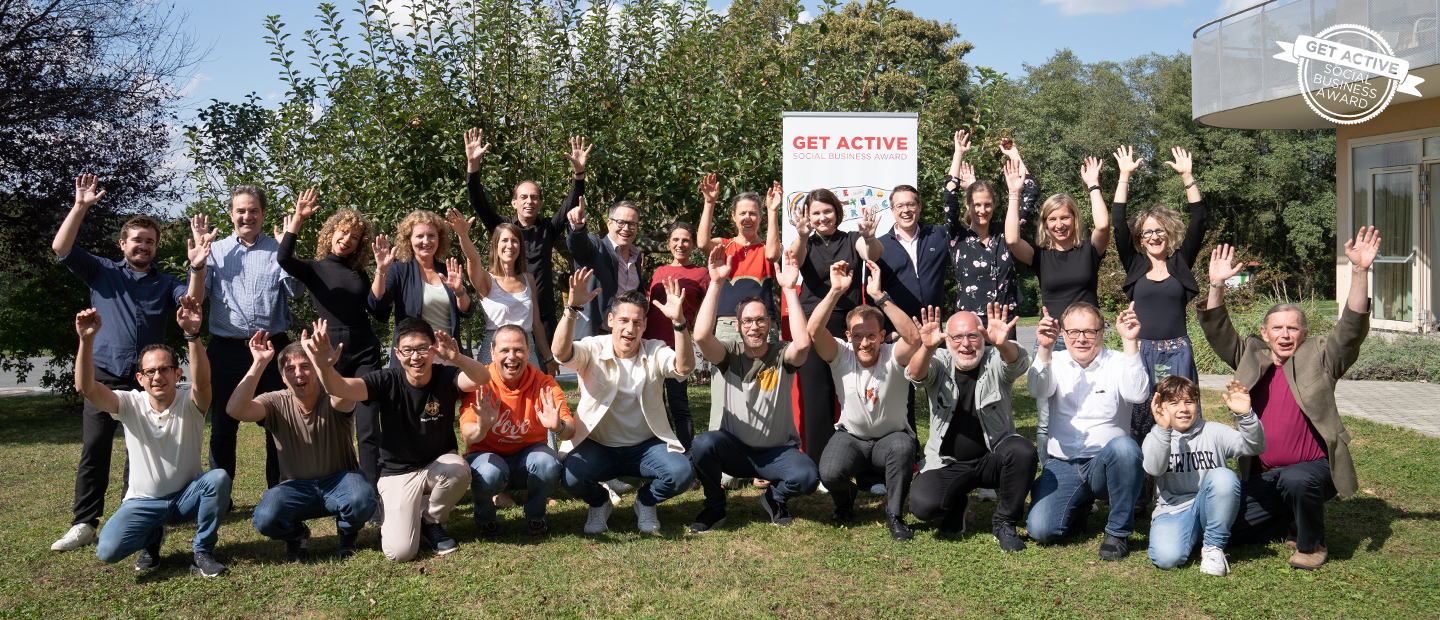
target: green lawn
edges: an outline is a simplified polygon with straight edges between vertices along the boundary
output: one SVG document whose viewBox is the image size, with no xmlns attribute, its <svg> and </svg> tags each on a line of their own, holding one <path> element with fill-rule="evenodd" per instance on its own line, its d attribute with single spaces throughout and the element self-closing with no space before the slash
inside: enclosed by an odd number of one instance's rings
<svg viewBox="0 0 1440 620">
<path fill-rule="evenodd" d="M 1117 564 L 1097 560 L 1102 515 L 1091 517 L 1091 536 L 1008 555 L 1000 553 L 987 528 L 993 504 L 979 504 L 970 512 L 970 533 L 957 540 L 940 539 L 932 525 L 917 525 L 915 541 L 892 543 L 883 527 L 880 498 L 862 494 L 859 525 L 841 530 L 826 523 L 833 506 L 824 493 L 792 502 L 798 522 L 787 530 L 768 524 L 751 488 L 732 493 L 728 530 L 699 537 L 683 533 L 701 507 L 701 493 L 690 492 L 660 506 L 663 536 L 639 536 L 629 498 L 616 510 L 607 536 L 579 535 L 587 511 L 579 502 L 564 498 L 550 511 L 551 536 L 537 543 L 524 535 L 519 508 L 501 510 L 507 534 L 494 541 L 477 541 L 468 495 L 447 525 L 462 547 L 444 558 L 423 552 L 418 561 L 392 565 L 379 553 L 374 529 L 362 533 L 360 554 L 344 562 L 332 559 L 334 524 L 312 521 L 314 559 L 302 565 L 282 565 L 283 544 L 260 537 L 248 522 L 263 489 L 262 435 L 256 425 L 242 425 L 242 469 L 234 493 L 237 508 L 222 526 L 217 554 L 232 574 L 212 581 L 187 574 L 190 527 L 175 527 L 165 545 L 163 569 L 142 575 L 131 571 L 132 560 L 107 567 L 93 557 L 93 547 L 63 555 L 47 548 L 67 527 L 80 434 L 78 409 L 51 396 L 0 400 L 0 616 L 87 617 L 466 617 L 509 618 L 551 617 L 1040 618 L 1181 617 L 1246 618 L 1435 617 L 1440 602 L 1440 440 L 1348 418 L 1362 489 L 1355 497 L 1328 503 L 1327 522 L 1332 563 L 1313 574 L 1287 568 L 1282 545 L 1231 549 L 1233 574 L 1226 579 L 1204 575 L 1193 565 L 1166 573 L 1152 567 L 1144 557 L 1148 522 L 1138 524 L 1131 558 Z M 1020 432 L 1034 436 L 1033 401 L 1021 396 Z M 118 506 L 122 460 L 116 459 L 107 508 Z M 703 429 L 708 391 L 696 387 L 691 401 Z M 1221 411 L 1215 394 L 1207 394 L 1206 410 Z"/>
</svg>

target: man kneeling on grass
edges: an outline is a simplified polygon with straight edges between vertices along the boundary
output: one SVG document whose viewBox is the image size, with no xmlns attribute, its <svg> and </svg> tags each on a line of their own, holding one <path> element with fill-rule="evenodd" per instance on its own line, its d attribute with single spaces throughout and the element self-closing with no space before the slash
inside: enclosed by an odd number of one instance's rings
<svg viewBox="0 0 1440 620">
<path fill-rule="evenodd" d="M 265 491 L 253 513 L 252 524 L 261 535 L 286 542 L 286 562 L 298 562 L 306 556 L 311 533 L 304 521 L 334 516 L 338 531 L 334 555 L 346 558 L 354 553 L 356 536 L 377 508 L 375 493 L 359 467 L 354 442 L 354 414 L 357 403 L 327 394 L 320 384 L 315 367 L 305 353 L 303 342 L 290 343 L 279 354 L 285 389 L 254 396 L 258 382 L 276 354 L 264 331 L 255 334 L 248 343 L 253 363 L 232 394 L 226 412 L 239 422 L 257 422 L 275 437 L 281 483 Z M 314 327 L 317 333 L 324 333 L 319 322 Z"/>
<path fill-rule="evenodd" d="M 528 536 L 540 536 L 549 531 L 545 519 L 548 499 L 559 486 L 562 472 L 559 456 L 547 443 L 548 434 L 553 431 L 558 441 L 566 441 L 574 435 L 576 429 L 562 390 L 554 378 L 528 363 L 530 352 L 525 330 L 515 325 L 505 325 L 495 331 L 491 344 L 490 383 L 478 392 L 466 393 L 462 400 L 460 431 L 469 449 L 464 459 L 470 462 L 474 503 L 474 517 L 481 536 L 492 537 L 502 534 L 492 497 L 507 490 L 522 489 L 528 491 L 524 507 Z"/>
<path fill-rule="evenodd" d="M 592 270 L 581 268 L 571 277 L 568 306 L 558 325 L 553 353 L 559 362 L 577 372 L 581 393 L 576 428 L 563 461 L 565 489 L 591 507 L 584 529 L 587 534 L 605 533 L 614 507 L 609 493 L 599 483 L 623 476 L 651 479 L 636 495 L 634 505 L 641 533 L 657 533 L 661 528 L 656 505 L 689 489 L 694 473 L 681 445 L 670 426 L 663 402 L 664 379 L 685 379 L 693 370 L 695 361 L 690 329 L 682 313 L 684 293 L 675 279 L 665 282 L 666 304 L 649 301 L 644 293 L 632 290 L 615 296 L 606 315 L 610 333 L 571 341 L 577 317 L 598 292 L 588 290 Z M 647 308 L 653 303 L 672 322 L 675 349 L 658 340 L 643 339 Z"/>
<path fill-rule="evenodd" d="M 1173 375 L 1157 383 L 1151 405 L 1156 424 L 1144 439 L 1143 454 L 1145 472 L 1154 476 L 1157 499 L 1150 532 L 1149 557 L 1158 568 L 1167 569 L 1183 565 L 1196 545 L 1202 542 L 1200 571 L 1222 577 L 1230 571 L 1224 552 L 1240 502 L 1240 479 L 1226 465 L 1226 459 L 1258 455 L 1265 450 L 1264 430 L 1251 407 L 1249 392 L 1239 382 L 1232 380 L 1222 395 L 1240 430 L 1216 423 L 1208 423 L 1200 415 L 1200 392 L 1198 386 L 1187 378 Z"/>
<path fill-rule="evenodd" d="M 714 334 L 721 291 L 730 271 L 724 247 L 716 246 L 710 257 L 711 284 L 698 311 L 695 345 L 717 370 L 717 380 L 711 385 L 712 397 L 722 413 L 718 429 L 700 434 L 692 444 L 692 459 L 705 493 L 705 507 L 691 526 L 690 533 L 705 533 L 725 524 L 727 495 L 721 481 L 722 472 L 738 478 L 761 478 L 770 483 L 759 500 L 774 525 L 789 526 L 793 521 L 786 504 L 790 498 L 813 493 L 819 485 L 819 472 L 813 460 L 799 451 L 800 440 L 791 411 L 792 376 L 809 355 L 810 341 L 796 291 L 799 268 L 792 251 L 785 254 L 785 267 L 776 277 L 790 310 L 789 318 L 793 342 L 768 343 L 771 322 L 764 299 L 754 295 L 741 299 L 734 311 L 741 342 L 722 341 Z"/>
<path fill-rule="evenodd" d="M 925 388 L 929 398 L 930 434 L 910 498 L 911 512 L 922 521 L 943 517 L 941 533 L 962 534 L 970 491 L 980 487 L 998 488 L 1000 500 L 992 518 L 992 533 L 1003 551 L 1020 551 L 1026 547 L 1014 528 L 1024 514 L 1024 504 L 1031 488 L 1038 459 L 1035 443 L 1016 433 L 1012 408 L 1013 385 L 1030 367 L 1029 355 L 1007 337 L 1017 319 L 1006 320 L 1008 312 L 1002 304 L 989 303 L 987 328 L 973 312 L 956 312 L 941 328 L 939 308 L 922 309 L 920 336 L 924 348 L 910 360 L 907 372 L 916 386 Z M 935 352 L 941 342 L 947 342 L 948 348 Z"/>
<path fill-rule="evenodd" d="M 76 329 L 81 343 L 75 362 L 76 389 L 90 404 L 115 418 L 123 427 L 131 465 L 126 496 L 99 535 L 96 556 L 106 563 L 115 563 L 140 550 L 135 571 L 158 568 L 166 526 L 193 521 L 197 524 L 190 570 L 212 578 L 228 570 L 212 556 L 220 523 L 230 504 L 231 478 L 220 468 L 202 474 L 200 459 L 205 420 L 211 397 L 210 372 L 206 352 L 198 336 L 201 323 L 200 301 L 185 295 L 176 316 L 187 340 L 193 387 L 179 390 L 175 385 L 182 377 L 176 352 L 165 344 L 149 344 L 140 350 L 136 380 L 145 390 L 114 391 L 94 379 L 93 342 L 102 325 L 97 309 L 87 309 L 76 315 Z"/>
<path fill-rule="evenodd" d="M 318 321 L 313 335 L 304 341 L 307 356 L 319 371 L 322 386 L 330 395 L 354 402 L 370 400 L 377 404 L 381 471 L 377 487 L 387 515 L 381 530 L 381 548 L 388 559 L 397 563 L 415 558 L 422 535 L 439 555 L 457 550 L 457 544 L 441 525 L 467 489 L 471 470 L 458 454 L 455 436 L 455 407 L 463 392 L 475 391 L 491 380 L 487 367 L 460 353 L 457 343 L 447 333 L 436 333 L 424 319 L 408 318 L 396 325 L 394 353 L 399 363 L 358 378 L 344 378 L 333 368 L 340 352 L 331 347 L 325 322 Z M 451 365 L 432 362 L 435 355 Z"/>
</svg>

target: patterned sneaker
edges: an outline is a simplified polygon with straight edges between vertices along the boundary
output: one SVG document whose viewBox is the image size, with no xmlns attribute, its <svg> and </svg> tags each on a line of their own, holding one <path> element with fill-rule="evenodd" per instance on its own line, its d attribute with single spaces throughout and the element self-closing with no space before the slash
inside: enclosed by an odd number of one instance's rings
<svg viewBox="0 0 1440 620">
<path fill-rule="evenodd" d="M 87 523 L 80 523 L 72 526 L 67 533 L 51 545 L 51 550 L 61 552 L 74 550 L 97 541 L 98 537 L 96 529 Z"/>
</svg>

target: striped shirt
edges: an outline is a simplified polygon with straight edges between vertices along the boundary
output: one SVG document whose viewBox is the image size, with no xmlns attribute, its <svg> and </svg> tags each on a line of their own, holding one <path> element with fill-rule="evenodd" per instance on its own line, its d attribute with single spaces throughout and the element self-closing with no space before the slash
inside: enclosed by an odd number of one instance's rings
<svg viewBox="0 0 1440 620">
<path fill-rule="evenodd" d="M 263 233 L 248 247 L 235 235 L 213 242 L 205 283 L 206 295 L 211 301 L 209 328 L 213 335 L 227 338 L 248 339 L 255 333 L 262 330 L 272 334 L 287 331 L 292 319 L 285 300 L 305 293 L 304 285 L 281 268 L 278 262 L 279 242 Z"/>
</svg>

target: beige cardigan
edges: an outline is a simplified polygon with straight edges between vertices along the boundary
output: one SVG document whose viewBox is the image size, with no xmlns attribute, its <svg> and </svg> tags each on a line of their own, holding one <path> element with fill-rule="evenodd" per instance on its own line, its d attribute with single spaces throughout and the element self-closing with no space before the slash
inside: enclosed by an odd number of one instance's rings
<svg viewBox="0 0 1440 620">
<path fill-rule="evenodd" d="M 608 412 L 617 392 L 620 368 L 611 341 L 611 334 L 583 338 L 574 342 L 571 358 L 561 364 L 576 371 L 579 378 L 581 397 L 575 420 L 576 430 L 572 438 L 560 445 L 562 459 L 584 440 Z M 684 452 L 684 448 L 671 428 L 663 400 L 663 379 L 669 378 L 683 380 L 689 377 L 675 372 L 676 352 L 662 341 L 653 339 L 642 339 L 639 354 L 645 374 L 644 387 L 639 400 L 643 416 L 654 435 L 666 442 L 669 452 Z"/>
</svg>

